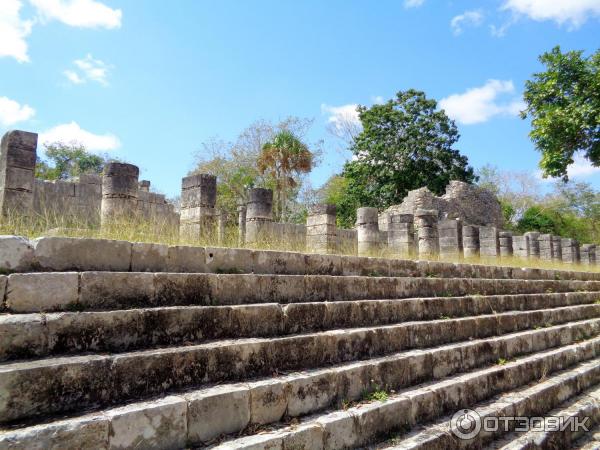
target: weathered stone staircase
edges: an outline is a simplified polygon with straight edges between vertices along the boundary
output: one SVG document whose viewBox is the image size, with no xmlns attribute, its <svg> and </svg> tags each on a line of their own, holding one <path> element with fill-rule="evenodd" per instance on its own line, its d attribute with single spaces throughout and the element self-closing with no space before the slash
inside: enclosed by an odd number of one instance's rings
<svg viewBox="0 0 600 450">
<path fill-rule="evenodd" d="M 420 448 L 600 448 L 600 273 L 558 271 L 226 249 L 207 249 L 53 238 L 34 242 L 24 264 L 26 272 L 0 277 L 3 311 L 0 318 L 0 447 L 29 449 L 170 448 L 204 447 L 257 449 Z M 589 433 L 538 431 L 517 434 L 511 429 L 480 433 L 468 441 L 459 439 L 450 428 L 451 415 L 468 407 L 482 416 L 588 416 Z"/>
</svg>

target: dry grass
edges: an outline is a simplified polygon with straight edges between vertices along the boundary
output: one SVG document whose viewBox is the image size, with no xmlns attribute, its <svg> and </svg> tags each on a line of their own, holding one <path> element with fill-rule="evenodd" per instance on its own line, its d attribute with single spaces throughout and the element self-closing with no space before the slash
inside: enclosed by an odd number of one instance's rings
<svg viewBox="0 0 600 450">
<path fill-rule="evenodd" d="M 180 235 L 178 227 L 161 220 L 150 220 L 146 217 L 133 216 L 113 223 L 109 226 L 100 227 L 97 218 L 86 220 L 75 214 L 61 214 L 51 211 L 46 211 L 29 216 L 12 213 L 0 218 L 0 234 L 24 236 L 31 239 L 44 236 L 82 237 L 123 240 L 135 242 L 149 242 L 173 245 L 239 247 L 237 224 L 228 224 L 221 240 L 218 240 L 216 231 L 210 236 L 200 239 L 190 239 Z M 600 272 L 600 265 L 591 266 L 530 259 L 523 259 L 513 257 L 497 259 L 439 259 L 445 262 L 461 262 L 499 266 Z M 301 244 L 280 239 L 267 238 L 255 245 L 249 245 L 245 247 L 257 249 L 307 252 Z M 393 258 L 388 249 L 369 255 L 374 257 Z M 346 245 L 338 253 L 342 255 L 353 255 L 352 245 Z"/>
</svg>

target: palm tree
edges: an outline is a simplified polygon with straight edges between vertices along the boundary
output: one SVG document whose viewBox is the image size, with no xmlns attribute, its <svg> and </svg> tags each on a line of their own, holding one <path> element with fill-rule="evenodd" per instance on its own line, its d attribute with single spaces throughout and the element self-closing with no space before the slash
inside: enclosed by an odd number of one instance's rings
<svg viewBox="0 0 600 450">
<path fill-rule="evenodd" d="M 288 188 L 293 188 L 298 184 L 293 177 L 311 171 L 313 164 L 313 154 L 303 142 L 290 131 L 284 130 L 276 134 L 271 141 L 264 144 L 258 159 L 258 168 L 260 173 L 269 175 L 274 180 L 276 198 L 275 205 L 276 209 L 275 214 L 284 222 L 286 218 L 287 198 Z"/>
</svg>

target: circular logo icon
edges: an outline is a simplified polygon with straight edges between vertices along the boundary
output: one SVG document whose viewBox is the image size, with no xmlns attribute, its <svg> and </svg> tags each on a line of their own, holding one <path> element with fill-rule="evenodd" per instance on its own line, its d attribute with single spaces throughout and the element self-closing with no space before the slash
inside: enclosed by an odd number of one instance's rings
<svg viewBox="0 0 600 450">
<path fill-rule="evenodd" d="M 480 416 L 476 411 L 469 409 L 463 409 L 456 412 L 453 416 L 450 422 L 450 426 L 452 433 L 460 439 L 467 440 L 471 439 L 477 435 L 481 430 L 482 425 Z"/>
</svg>

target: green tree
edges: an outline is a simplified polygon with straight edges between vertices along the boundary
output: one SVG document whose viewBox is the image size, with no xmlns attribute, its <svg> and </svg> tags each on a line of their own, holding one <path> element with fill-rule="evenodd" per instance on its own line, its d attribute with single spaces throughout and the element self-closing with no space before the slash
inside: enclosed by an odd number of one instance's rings
<svg viewBox="0 0 600 450">
<path fill-rule="evenodd" d="M 196 155 L 196 163 L 194 168 L 190 173 L 207 173 L 217 176 L 217 206 L 225 210 L 231 215 L 235 215 L 237 205 L 246 203 L 248 189 L 252 187 L 263 187 L 275 189 L 276 183 L 268 171 L 261 173 L 258 169 L 258 160 L 265 144 L 272 141 L 277 134 L 283 131 L 288 131 L 301 138 L 305 135 L 312 124 L 312 120 L 295 117 L 288 117 L 277 123 L 261 120 L 255 121 L 242 131 L 233 142 L 227 141 L 217 138 L 212 138 L 201 144 L 201 148 Z M 303 185 L 305 181 L 302 177 L 293 175 L 295 188 L 287 191 L 289 219 L 300 218 L 306 208 L 299 203 Z M 313 149 L 313 161 L 317 160 L 320 150 L 321 142 L 310 144 Z"/>
<path fill-rule="evenodd" d="M 313 165 L 313 155 L 306 144 L 289 130 L 283 130 L 276 134 L 272 140 L 264 144 L 258 159 L 258 169 L 261 174 L 267 174 L 274 182 L 274 193 L 275 217 L 283 221 L 288 220 L 288 191 L 298 187 L 295 177 L 311 172 Z"/>
<path fill-rule="evenodd" d="M 317 202 L 323 204 L 334 204 L 337 208 L 337 216 L 336 214 L 337 225 L 342 228 L 352 228 L 354 224 L 356 209 L 361 206 L 348 194 L 349 184 L 349 180 L 341 175 L 332 175 L 327 181 L 317 192 Z"/>
<path fill-rule="evenodd" d="M 521 114 L 523 118 L 531 117 L 532 127 L 530 136 L 536 147 L 542 154 L 540 165 L 544 176 L 557 177 L 568 180 L 567 167 L 574 162 L 575 154 L 580 153 L 595 166 L 600 166 L 600 50 L 585 58 L 582 51 L 570 51 L 563 54 L 558 46 L 538 57 L 547 70 L 533 74 L 533 79 L 526 82 L 524 97 L 527 107 Z"/>
<path fill-rule="evenodd" d="M 45 154 L 49 162 L 38 159 L 36 165 L 36 177 L 51 180 L 66 179 L 89 173 L 101 173 L 106 163 L 111 160 L 106 156 L 102 156 L 90 153 L 86 149 L 82 144 L 76 143 L 67 144 L 60 142 L 53 142 L 55 143 L 45 144 Z"/>
<path fill-rule="evenodd" d="M 426 98 L 423 92 L 412 90 L 398 92 L 395 98 L 383 104 L 376 104 L 369 108 L 359 106 L 358 111 L 363 131 L 355 138 L 351 148 L 355 158 L 345 164 L 343 175 L 348 181 L 347 193 L 349 202 L 358 205 L 384 208 L 400 203 L 410 190 L 426 186 L 435 194 L 442 194 L 450 180 L 474 182 L 477 178 L 468 163 L 468 159 L 453 147 L 460 137 L 454 121 L 450 120 L 443 110 L 438 110 L 436 100 Z"/>
<path fill-rule="evenodd" d="M 559 219 L 558 215 L 550 211 L 545 210 L 539 206 L 532 206 L 525 211 L 523 215 L 518 221 L 516 229 L 521 232 L 534 231 L 538 231 L 542 233 L 548 233 L 557 234 L 560 227 L 558 223 Z"/>
</svg>

